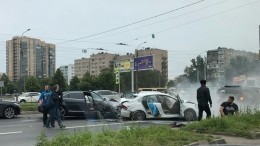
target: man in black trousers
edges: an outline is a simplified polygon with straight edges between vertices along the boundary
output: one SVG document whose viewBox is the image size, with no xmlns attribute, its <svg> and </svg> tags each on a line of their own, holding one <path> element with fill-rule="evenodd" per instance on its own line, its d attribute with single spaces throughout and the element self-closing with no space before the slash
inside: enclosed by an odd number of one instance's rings
<svg viewBox="0 0 260 146">
<path fill-rule="evenodd" d="M 203 111 L 205 111 L 207 115 L 206 118 L 210 118 L 211 116 L 211 112 L 210 108 L 212 107 L 212 102 L 210 94 L 209 88 L 206 87 L 206 80 L 201 80 L 200 83 L 201 83 L 201 87 L 197 89 L 197 98 L 199 110 L 198 122 L 199 121 L 201 120 L 203 115 Z"/>
</svg>

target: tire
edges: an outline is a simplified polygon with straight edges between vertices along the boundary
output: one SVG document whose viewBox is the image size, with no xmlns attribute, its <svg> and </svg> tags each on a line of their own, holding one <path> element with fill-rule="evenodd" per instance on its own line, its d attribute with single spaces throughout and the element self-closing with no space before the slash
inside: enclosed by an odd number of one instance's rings
<svg viewBox="0 0 260 146">
<path fill-rule="evenodd" d="M 15 110 L 14 107 L 10 106 L 6 107 L 3 111 L 3 114 L 4 118 L 10 119 L 14 118 L 15 114 Z"/>
<path fill-rule="evenodd" d="M 62 105 L 60 108 L 60 112 L 61 116 L 60 114 L 62 120 L 64 120 L 67 113 L 66 114 L 66 110 Z"/>
<path fill-rule="evenodd" d="M 20 100 L 20 103 L 26 103 L 26 101 L 27 100 L 24 99 Z"/>
<path fill-rule="evenodd" d="M 197 120 L 197 116 L 196 112 L 192 109 L 188 109 L 184 111 L 184 116 L 185 120 L 190 121 L 196 121 Z"/>
<path fill-rule="evenodd" d="M 139 121 L 145 120 L 146 116 L 146 114 L 142 111 L 135 111 L 133 114 L 133 119 Z"/>
</svg>

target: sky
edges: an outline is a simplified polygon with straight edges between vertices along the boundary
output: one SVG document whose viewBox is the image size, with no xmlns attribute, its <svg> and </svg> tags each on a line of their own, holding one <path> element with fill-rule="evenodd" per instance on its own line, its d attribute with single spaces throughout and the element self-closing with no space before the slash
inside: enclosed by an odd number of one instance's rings
<svg viewBox="0 0 260 146">
<path fill-rule="evenodd" d="M 62 65 L 73 64 L 75 59 L 79 59 L 83 57 L 88 57 L 92 54 L 102 52 L 94 48 L 101 48 L 105 49 L 103 52 L 120 54 L 133 53 L 137 46 L 143 42 L 148 42 L 139 46 L 138 49 L 146 47 L 156 48 L 168 50 L 168 63 L 169 79 L 173 79 L 177 76 L 183 74 L 185 67 L 191 65 L 190 60 L 199 55 L 206 56 L 205 51 L 224 47 L 253 52 L 259 52 L 260 0 L 156 0 L 54 0 L 0 0 L 0 72 L 6 72 L 6 40 L 10 40 L 14 36 L 20 36 L 26 30 L 30 28 L 31 30 L 25 33 L 25 36 L 41 39 L 48 43 L 56 44 L 56 68 Z M 107 32 L 106 31 L 139 21 L 147 19 L 148 20 Z M 127 46 L 115 45 L 118 43 L 124 43 L 129 45 Z M 82 53 L 82 49 L 87 49 L 87 53 Z M 79 38 L 85 38 L 75 41 L 71 41 Z M 154 34 L 155 38 L 150 37 Z M 153 18 L 150 17 L 157 16 Z"/>
</svg>

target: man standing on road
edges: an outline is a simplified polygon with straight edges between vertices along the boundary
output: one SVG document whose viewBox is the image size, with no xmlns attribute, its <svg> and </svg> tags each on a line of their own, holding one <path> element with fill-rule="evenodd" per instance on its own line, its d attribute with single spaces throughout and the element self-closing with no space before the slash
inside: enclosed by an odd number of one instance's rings
<svg viewBox="0 0 260 146">
<path fill-rule="evenodd" d="M 49 110 L 47 106 L 46 105 L 47 98 L 50 98 L 51 94 L 51 91 L 49 85 L 47 85 L 46 84 L 45 89 L 40 95 L 39 100 L 39 106 L 41 106 L 43 115 L 43 127 L 46 127 L 48 116 L 47 118 L 48 113 L 48 109 Z"/>
<path fill-rule="evenodd" d="M 197 98 L 199 110 L 198 122 L 199 121 L 201 120 L 203 115 L 203 111 L 205 111 L 207 115 L 206 118 L 210 118 L 211 117 L 211 113 L 210 109 L 212 106 L 212 102 L 210 94 L 209 88 L 206 87 L 206 80 L 201 80 L 200 83 L 201 83 L 201 87 L 197 89 Z"/>
<path fill-rule="evenodd" d="M 237 104 L 234 103 L 234 98 L 233 96 L 229 96 L 228 99 L 228 101 L 224 102 L 220 105 L 220 109 L 219 109 L 221 116 L 226 116 L 231 115 L 238 114 L 238 108 Z"/>
</svg>

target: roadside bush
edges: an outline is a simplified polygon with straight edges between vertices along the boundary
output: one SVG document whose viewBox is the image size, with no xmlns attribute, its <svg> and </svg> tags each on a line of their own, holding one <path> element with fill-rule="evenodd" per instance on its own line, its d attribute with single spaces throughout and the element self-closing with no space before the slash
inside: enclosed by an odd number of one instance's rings
<svg viewBox="0 0 260 146">
<path fill-rule="evenodd" d="M 91 145 L 104 146 L 110 145 L 117 146 L 148 146 L 167 145 L 176 146 L 189 144 L 193 142 L 201 140 L 205 140 L 209 141 L 213 139 L 213 137 L 191 132 L 179 130 L 174 130 L 167 126 L 152 126 L 148 128 L 132 127 L 129 129 L 123 129 L 119 131 L 104 130 L 100 133 L 96 134 L 91 133 L 88 131 L 83 132 L 67 133 L 63 133 L 59 134 L 54 138 L 52 140 L 48 140 L 43 138 L 44 142 L 40 141 L 37 142 L 38 146 L 61 146 L 59 145 L 73 146 L 77 145 L 78 146 Z"/>
<path fill-rule="evenodd" d="M 241 111 L 239 115 L 230 116 L 226 117 L 214 117 L 210 119 L 203 120 L 199 122 L 195 122 L 186 126 L 183 130 L 189 131 L 191 130 L 196 132 L 203 133 L 222 134 L 240 136 L 248 138 L 252 138 L 252 132 L 255 132 L 260 131 L 260 112 L 257 110 L 247 108 L 243 111 Z"/>
<path fill-rule="evenodd" d="M 20 103 L 20 104 L 22 111 L 38 111 L 38 103 Z"/>
</svg>

